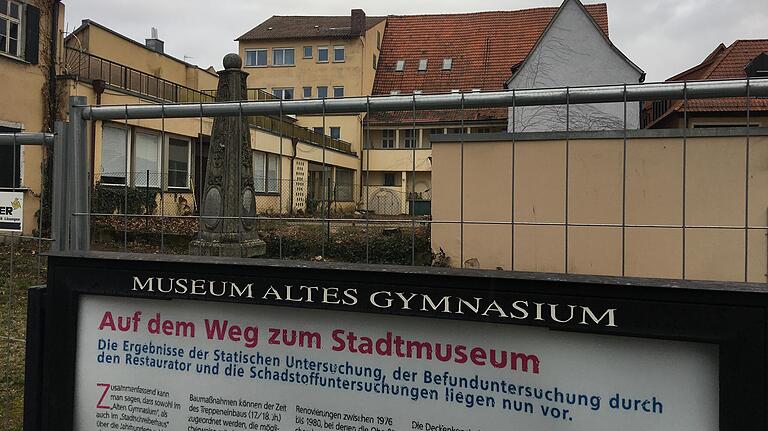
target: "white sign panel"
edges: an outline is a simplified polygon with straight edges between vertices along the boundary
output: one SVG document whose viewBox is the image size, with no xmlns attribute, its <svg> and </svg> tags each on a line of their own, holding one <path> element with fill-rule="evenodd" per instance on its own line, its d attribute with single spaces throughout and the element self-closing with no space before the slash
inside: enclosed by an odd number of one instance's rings
<svg viewBox="0 0 768 431">
<path fill-rule="evenodd" d="M 78 430 L 159 430 L 368 431 L 397 430 L 449 431 L 538 430 L 704 431 L 718 429 L 718 351 L 715 345 L 562 332 L 533 327 L 281 307 L 179 300 L 168 301 L 82 296 L 79 310 L 74 428 Z"/>
<path fill-rule="evenodd" d="M 23 214 L 23 208 L 24 192 L 6 192 L 0 191 L 0 231 L 22 232 Z"/>
</svg>

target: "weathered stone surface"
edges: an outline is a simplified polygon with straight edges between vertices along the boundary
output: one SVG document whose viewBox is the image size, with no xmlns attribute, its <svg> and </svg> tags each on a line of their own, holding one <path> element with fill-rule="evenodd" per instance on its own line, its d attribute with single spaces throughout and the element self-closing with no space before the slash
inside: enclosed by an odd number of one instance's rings
<svg viewBox="0 0 768 431">
<path fill-rule="evenodd" d="M 199 237 L 190 244 L 189 250 L 192 255 L 247 257 L 259 256 L 265 254 L 265 243 L 258 238 L 256 224 L 252 218 L 256 215 L 256 211 L 249 126 L 245 117 L 217 117 L 214 119 L 202 204 L 202 220 Z M 225 70 L 218 72 L 219 78 L 216 101 L 219 102 L 247 100 L 246 73 L 241 70 L 242 60 L 237 54 L 227 54 L 224 59 Z"/>
</svg>

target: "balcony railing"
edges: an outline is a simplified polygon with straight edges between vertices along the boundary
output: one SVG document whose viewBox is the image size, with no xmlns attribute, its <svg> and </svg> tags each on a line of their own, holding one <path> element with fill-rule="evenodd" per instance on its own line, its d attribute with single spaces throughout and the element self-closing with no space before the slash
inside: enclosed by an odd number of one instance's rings
<svg viewBox="0 0 768 431">
<path fill-rule="evenodd" d="M 199 91 L 146 73 L 87 52 L 65 46 L 64 74 L 88 81 L 102 80 L 110 86 L 132 92 L 154 101 L 174 103 L 204 103 L 215 102 L 216 90 Z M 352 153 L 351 143 L 318 133 L 312 130 L 272 116 L 250 116 L 249 121 L 251 126 L 303 142 L 347 153 Z M 260 89 L 248 89 L 248 100 L 275 100 L 274 96 Z"/>
</svg>

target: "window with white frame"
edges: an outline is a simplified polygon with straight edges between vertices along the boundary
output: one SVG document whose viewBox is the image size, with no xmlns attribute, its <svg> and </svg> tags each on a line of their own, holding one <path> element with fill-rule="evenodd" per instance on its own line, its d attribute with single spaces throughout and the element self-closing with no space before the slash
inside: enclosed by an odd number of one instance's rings
<svg viewBox="0 0 768 431">
<path fill-rule="evenodd" d="M 418 67 L 418 71 L 426 71 L 427 69 L 428 63 L 428 59 L 420 59 L 419 62 Z"/>
<path fill-rule="evenodd" d="M 0 0 L 0 51 L 7 54 L 18 57 L 21 56 L 22 49 L 20 40 L 22 13 L 23 8 L 20 2 L 8 0 Z"/>
<path fill-rule="evenodd" d="M 102 184 L 123 185 L 126 183 L 126 150 L 130 137 L 130 132 L 127 128 L 109 125 L 105 124 L 102 129 L 101 161 L 100 172 L 100 180 Z"/>
<path fill-rule="evenodd" d="M 286 66 L 295 64 L 294 48 L 273 48 L 273 66 Z"/>
<path fill-rule="evenodd" d="M 267 154 L 267 178 L 266 189 L 268 193 L 277 193 L 279 190 L 279 167 L 280 159 L 279 155 L 275 154 Z"/>
<path fill-rule="evenodd" d="M 185 138 L 168 136 L 168 188 L 189 188 L 191 157 L 191 143 L 189 139 Z"/>
<path fill-rule="evenodd" d="M 344 87 L 342 86 L 334 86 L 333 89 L 333 97 L 336 98 L 343 98 L 344 96 Z"/>
<path fill-rule="evenodd" d="M 397 60 L 395 66 L 395 71 L 404 71 L 405 64 L 405 60 Z"/>
<path fill-rule="evenodd" d="M 310 99 L 312 96 L 312 87 L 303 87 L 303 98 L 306 99 Z"/>
<path fill-rule="evenodd" d="M 395 130 L 382 130 L 382 148 L 395 148 L 395 134 L 396 136 Z"/>
<path fill-rule="evenodd" d="M 245 49 L 245 63 L 246 67 L 267 67 L 268 56 L 267 49 Z"/>
<path fill-rule="evenodd" d="M 334 46 L 334 62 L 344 62 L 345 60 L 345 47 L 343 46 Z"/>
<path fill-rule="evenodd" d="M 322 99 L 324 99 L 328 97 L 328 87 L 326 86 L 318 86 L 317 89 L 317 98 Z"/>
<path fill-rule="evenodd" d="M 341 135 L 340 128 L 339 126 L 334 126 L 330 127 L 330 137 L 334 139 L 341 139 Z"/>
<path fill-rule="evenodd" d="M 273 88 L 273 95 L 279 99 L 290 100 L 294 99 L 294 92 L 293 88 Z"/>
<path fill-rule="evenodd" d="M 413 129 L 406 129 L 408 130 L 404 130 L 404 147 L 407 148 L 416 148 L 417 138 L 417 131 Z"/>
<path fill-rule="evenodd" d="M 253 165 L 254 191 L 257 193 L 276 193 L 279 189 L 279 155 L 267 153 L 259 151 L 253 151 Z"/>
<path fill-rule="evenodd" d="M 22 161 L 21 156 L 21 147 L 9 145 L 0 145 L 0 189 L 13 188 L 17 188 L 21 186 L 21 165 Z M 20 132 L 21 129 L 0 126 L 0 133 L 13 133 Z"/>
<path fill-rule="evenodd" d="M 353 201 L 353 193 L 354 171 L 349 169 L 339 168 L 334 169 L 336 170 L 335 192 L 335 201 Z"/>
<path fill-rule="evenodd" d="M 442 69 L 445 70 L 451 70 L 452 66 L 452 58 L 444 58 L 443 60 Z"/>
<path fill-rule="evenodd" d="M 317 61 L 320 62 L 328 62 L 329 60 L 329 48 L 326 46 L 319 46 L 317 49 Z"/>
<path fill-rule="evenodd" d="M 132 170 L 134 174 L 133 182 L 136 187 L 161 187 L 162 182 L 160 178 L 160 135 L 136 130 L 133 153 L 133 166 Z"/>
<path fill-rule="evenodd" d="M 304 46 L 303 49 L 303 58 L 306 59 L 311 59 L 313 56 L 313 47 L 311 46 Z"/>
</svg>

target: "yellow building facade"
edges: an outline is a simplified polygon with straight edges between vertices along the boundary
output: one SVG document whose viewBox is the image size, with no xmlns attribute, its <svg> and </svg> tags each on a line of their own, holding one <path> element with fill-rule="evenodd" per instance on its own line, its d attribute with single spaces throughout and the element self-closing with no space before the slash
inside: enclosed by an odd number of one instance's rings
<svg viewBox="0 0 768 431">
<path fill-rule="evenodd" d="M 57 52 L 61 50 L 59 32 L 64 22 L 64 5 L 53 1 L 36 0 L 23 2 L 15 1 L 3 2 L 0 6 L 0 20 L 7 32 L 0 40 L 0 92 L 3 96 L 3 101 L 0 105 L 0 133 L 24 132 L 51 132 L 55 118 L 58 95 L 55 85 Z M 0 191 L 23 191 L 24 212 L 23 217 L 23 228 L 26 235 L 38 230 L 39 222 L 36 215 L 40 206 L 40 200 L 43 189 L 42 174 L 44 155 L 48 150 L 40 146 L 26 146 L 22 147 L 0 146 L 0 161 L 2 173 L 0 177 Z"/>
</svg>

